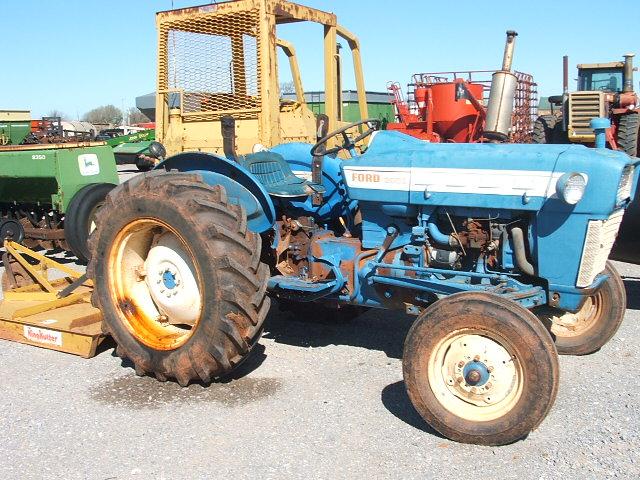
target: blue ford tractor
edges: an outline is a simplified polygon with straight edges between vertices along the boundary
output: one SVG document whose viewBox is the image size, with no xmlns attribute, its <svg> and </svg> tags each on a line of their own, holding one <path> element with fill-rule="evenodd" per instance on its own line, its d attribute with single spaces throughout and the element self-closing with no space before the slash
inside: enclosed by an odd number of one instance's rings
<svg viewBox="0 0 640 480">
<path fill-rule="evenodd" d="M 318 134 L 317 142 L 256 142 L 253 153 L 238 151 L 235 139 L 249 139 L 256 109 L 266 116 L 265 90 L 236 91 L 249 77 L 247 68 L 233 69 L 238 80 L 206 93 L 204 83 L 162 84 L 163 78 L 186 81 L 180 70 L 185 51 L 168 56 L 170 68 L 161 66 L 160 95 L 175 94 L 180 101 L 158 117 L 160 138 L 194 129 L 196 121 L 219 121 L 218 129 L 190 140 L 182 152 L 172 152 L 153 170 L 131 179 L 111 192 L 97 215 L 97 227 L 89 240 L 91 257 L 87 272 L 95 286 L 92 302 L 103 312 L 105 330 L 115 338 L 118 356 L 129 358 L 139 375 L 152 374 L 160 380 L 175 379 L 183 386 L 193 381 L 209 382 L 231 373 L 246 359 L 259 340 L 272 298 L 291 308 L 304 304 L 350 312 L 359 308 L 398 309 L 417 316 L 404 344 L 403 372 L 408 394 L 419 414 L 441 434 L 461 442 L 496 445 L 517 441 L 539 425 L 552 407 L 558 388 L 558 354 L 586 354 L 597 350 L 614 335 L 624 316 L 626 300 L 621 278 L 607 259 L 625 210 L 636 189 L 639 160 L 606 148 L 588 149 L 581 145 L 430 144 L 395 131 L 379 131 L 379 121 L 366 120 Z M 244 0 L 173 12 L 160 27 L 160 42 L 177 46 L 190 27 L 196 29 L 198 43 L 210 32 L 216 39 L 238 23 L 229 21 L 241 4 L 252 6 L 282 22 L 323 18 L 326 38 L 335 40 L 336 18 L 284 2 Z M 249 105 L 235 118 L 221 117 L 206 108 L 227 108 L 235 100 Z M 328 42 L 325 70 L 335 74 L 335 43 Z M 272 36 L 250 27 L 242 35 L 275 42 Z M 285 126 L 266 131 L 268 123 L 260 123 L 260 135 L 279 135 Z M 595 124 L 599 146 L 605 147 L 605 125 Z M 223 153 L 209 140 L 222 135 Z M 272 77 L 268 68 L 257 78 L 261 83 Z M 243 37 L 232 45 L 236 54 L 243 46 Z M 280 105 L 282 115 L 298 107 Z M 279 122 L 273 110 L 267 120 Z M 187 24 L 184 17 L 199 15 Z"/>
<path fill-rule="evenodd" d="M 118 354 L 132 359 L 138 374 L 153 373 L 159 379 L 175 378 L 183 386 L 194 380 L 207 382 L 232 372 L 247 356 L 258 341 L 272 297 L 285 302 L 315 302 L 323 305 L 402 309 L 417 315 L 404 346 L 403 370 L 408 393 L 418 412 L 438 431 L 455 440 L 485 444 L 509 443 L 524 436 L 541 422 L 553 404 L 558 386 L 558 353 L 584 354 L 597 350 L 617 331 L 625 312 L 625 291 L 619 276 L 607 258 L 637 179 L 634 160 L 622 152 L 566 145 L 429 144 L 397 132 L 376 131 L 376 122 L 364 122 L 370 142 L 365 154 L 358 155 L 351 140 L 325 150 L 326 143 L 346 129 L 333 132 L 314 145 L 291 143 L 246 156 L 182 153 L 167 159 L 154 171 L 135 177 L 114 190 L 99 213 L 99 228 L 91 238 L 90 276 L 96 284 L 94 303 L 103 311 L 106 328 L 116 341 Z M 294 175 L 291 170 L 311 173 L 311 181 Z M 335 155 L 342 149 L 352 154 L 346 161 Z"/>
</svg>

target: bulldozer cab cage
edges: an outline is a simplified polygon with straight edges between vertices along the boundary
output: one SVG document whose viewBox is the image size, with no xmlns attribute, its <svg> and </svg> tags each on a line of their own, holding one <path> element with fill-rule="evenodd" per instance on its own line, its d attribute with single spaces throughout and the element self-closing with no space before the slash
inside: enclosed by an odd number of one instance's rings
<svg viewBox="0 0 640 480">
<path fill-rule="evenodd" d="M 331 131 L 340 125 L 339 59 L 337 55 L 337 36 L 342 37 L 351 48 L 361 117 L 367 118 L 367 108 L 358 38 L 338 24 L 334 14 L 280 0 L 234 0 L 215 4 L 161 12 L 157 13 L 158 45 L 158 71 L 156 108 L 157 136 L 171 154 L 186 150 L 198 150 L 223 153 L 220 118 L 230 116 L 235 119 L 238 153 L 249 153 L 258 144 L 269 147 L 285 142 L 300 141 L 316 143 L 315 118 L 305 102 L 302 84 L 293 45 L 277 37 L 277 25 L 299 22 L 311 22 L 323 25 L 325 105 Z M 276 49 L 281 48 L 289 60 L 296 96 L 296 102 L 281 102 Z"/>
</svg>

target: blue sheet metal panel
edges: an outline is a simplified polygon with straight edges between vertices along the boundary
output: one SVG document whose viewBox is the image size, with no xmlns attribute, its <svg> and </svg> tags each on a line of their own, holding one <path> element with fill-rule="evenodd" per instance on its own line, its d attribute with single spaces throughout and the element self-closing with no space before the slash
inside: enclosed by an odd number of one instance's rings
<svg viewBox="0 0 640 480">
<path fill-rule="evenodd" d="M 541 197 L 532 197 L 520 195 L 508 195 L 457 193 L 432 193 L 426 200 L 424 192 L 411 192 L 410 197 L 410 203 L 416 205 L 422 205 L 435 208 L 441 206 L 492 209 L 498 209 L 514 211 L 524 211 L 535 212 L 540 210 L 545 202 L 545 199 Z"/>
<path fill-rule="evenodd" d="M 271 228 L 275 222 L 275 208 L 266 190 L 254 176 L 244 168 L 238 164 L 216 155 L 200 152 L 190 152 L 179 154 L 168 158 L 156 166 L 155 169 L 177 170 L 181 172 L 192 172 L 202 175 L 204 181 L 210 185 L 223 185 L 229 198 L 244 206 L 247 214 L 248 228 L 257 233 L 261 233 Z"/>
<path fill-rule="evenodd" d="M 533 258 L 537 260 L 538 275 L 544 278 L 550 283 L 561 285 L 575 286 L 584 244 L 588 222 L 594 217 L 589 214 L 578 214 L 569 212 L 565 214 L 558 213 L 539 215 L 535 221 L 533 238 L 535 239 Z"/>
<path fill-rule="evenodd" d="M 367 202 L 361 202 L 360 206 L 362 214 L 362 239 L 363 249 L 372 249 L 381 247 L 387 235 L 387 226 L 395 226 L 398 230 L 398 235 L 391 244 L 391 248 L 397 248 L 410 242 L 412 229 L 410 225 L 403 219 L 389 215 L 382 210 L 379 204 Z M 407 207 L 400 205 L 401 209 Z M 414 214 L 413 219 L 417 216 Z"/>
<path fill-rule="evenodd" d="M 432 144 L 409 138 L 398 132 L 379 132 L 371 143 L 369 150 L 357 160 L 344 164 L 350 196 L 359 200 L 375 201 L 376 196 L 396 202 L 402 197 L 395 191 L 411 191 L 409 202 L 426 205 L 475 206 L 537 211 L 541 208 L 546 197 L 554 198 L 557 179 L 565 172 L 583 172 L 589 179 L 584 199 L 574 208 L 577 213 L 589 212 L 606 215 L 614 208 L 616 190 L 624 167 L 634 161 L 623 153 L 606 150 L 589 149 L 581 145 L 457 144 Z M 391 177 L 385 172 L 394 170 L 405 179 Z M 378 172 L 380 176 L 367 183 L 362 180 Z M 397 180 L 396 188 L 391 184 Z"/>
<path fill-rule="evenodd" d="M 587 174 L 588 180 L 583 198 L 573 208 L 573 213 L 590 213 L 595 215 L 608 216 L 616 207 L 616 196 L 623 171 L 626 166 L 632 165 L 636 160 L 622 152 L 605 149 L 588 149 L 584 147 L 569 150 L 560 156 L 557 166 L 557 172 L 578 172 Z M 555 211 L 566 211 L 567 204 L 554 197 L 545 204 L 544 212 Z"/>
<path fill-rule="evenodd" d="M 380 156 L 386 157 L 390 155 L 397 157 L 391 164 L 388 159 L 385 165 L 424 167 L 472 168 L 530 170 L 552 170 L 558 156 L 563 152 L 574 149 L 588 150 L 580 145 L 545 145 L 523 144 L 478 144 L 432 143 L 419 140 L 396 131 L 381 131 L 371 140 L 368 150 L 357 160 L 360 165 L 375 165 Z"/>
<path fill-rule="evenodd" d="M 357 207 L 357 201 L 347 199 L 346 191 L 341 170 L 341 159 L 329 156 L 325 156 L 323 163 L 323 175 L 322 184 L 325 188 L 324 201 L 321 206 L 314 206 L 310 196 L 303 200 L 283 200 L 278 202 L 278 206 L 285 209 L 293 216 L 312 216 L 320 223 L 324 223 L 354 211 Z M 311 179 L 312 158 L 310 152 L 312 145 L 305 143 L 296 142 L 283 144 L 273 147 L 271 151 L 281 154 L 289 164 L 294 174 Z"/>
</svg>

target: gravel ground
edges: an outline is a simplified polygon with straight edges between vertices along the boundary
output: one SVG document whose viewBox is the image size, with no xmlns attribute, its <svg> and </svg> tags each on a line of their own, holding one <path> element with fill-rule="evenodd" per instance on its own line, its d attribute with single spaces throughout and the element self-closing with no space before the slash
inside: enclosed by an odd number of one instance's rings
<svg viewBox="0 0 640 480">
<path fill-rule="evenodd" d="M 422 421 L 410 404 L 402 385 L 401 347 L 412 318 L 398 312 L 371 311 L 347 324 L 320 323 L 312 319 L 296 320 L 272 308 L 263 340 L 236 380 L 204 387 L 196 385 L 183 389 L 172 383 L 160 383 L 149 377 L 136 377 L 131 366 L 114 355 L 113 344 L 106 342 L 98 356 L 90 360 L 10 342 L 0 342 L 0 373 L 5 385 L 0 391 L 0 475 L 2 479 L 60 478 L 68 479 L 289 478 L 439 478 L 564 479 L 640 478 L 640 376 L 634 373 L 640 358 L 640 267 L 618 262 L 628 293 L 626 320 L 616 336 L 598 353 L 583 357 L 562 357 L 560 390 L 554 407 L 542 425 L 525 440 L 499 448 L 455 444 L 439 436 Z"/>
</svg>

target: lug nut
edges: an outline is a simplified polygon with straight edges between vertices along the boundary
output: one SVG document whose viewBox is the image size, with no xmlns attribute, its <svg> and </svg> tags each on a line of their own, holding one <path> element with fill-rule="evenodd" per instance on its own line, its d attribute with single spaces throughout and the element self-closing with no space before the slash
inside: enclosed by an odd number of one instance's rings
<svg viewBox="0 0 640 480">
<path fill-rule="evenodd" d="M 464 361 L 460 361 L 459 363 L 458 361 L 458 367 L 461 368 L 463 367 L 465 363 Z"/>
<path fill-rule="evenodd" d="M 487 382 L 485 385 L 485 389 L 490 389 L 492 386 L 491 382 Z"/>
<path fill-rule="evenodd" d="M 478 362 L 480 361 L 480 357 L 481 356 L 477 355 L 474 357 L 474 361 Z"/>
<path fill-rule="evenodd" d="M 462 376 L 458 376 L 456 379 L 457 382 L 461 384 L 464 382 L 464 378 Z"/>
</svg>

